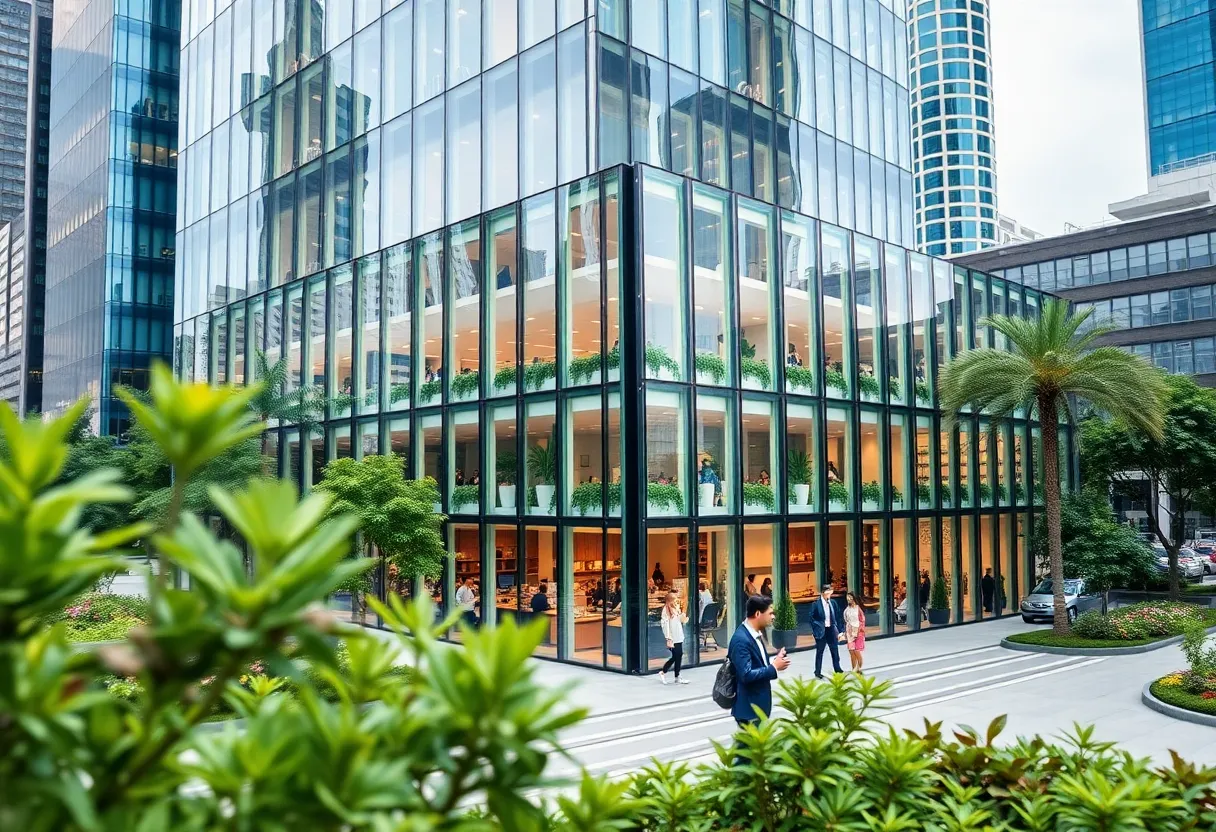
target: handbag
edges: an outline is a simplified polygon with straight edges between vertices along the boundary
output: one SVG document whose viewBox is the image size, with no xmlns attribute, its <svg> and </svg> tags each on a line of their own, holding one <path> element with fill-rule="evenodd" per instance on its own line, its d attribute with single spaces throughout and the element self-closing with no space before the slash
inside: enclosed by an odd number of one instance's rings
<svg viewBox="0 0 1216 832">
<path fill-rule="evenodd" d="M 718 671 L 713 684 L 712 695 L 714 702 L 724 709 L 733 709 L 737 694 L 737 682 L 735 669 L 729 658 L 725 658 Z"/>
</svg>

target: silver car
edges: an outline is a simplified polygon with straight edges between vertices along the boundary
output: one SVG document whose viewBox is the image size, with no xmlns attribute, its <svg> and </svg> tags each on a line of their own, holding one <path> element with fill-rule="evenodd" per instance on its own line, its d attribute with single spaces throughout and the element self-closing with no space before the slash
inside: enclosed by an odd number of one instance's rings
<svg viewBox="0 0 1216 832">
<path fill-rule="evenodd" d="M 1054 614 L 1053 605 L 1054 601 L 1052 581 L 1048 578 L 1041 581 L 1021 603 L 1020 610 L 1024 621 L 1028 623 L 1052 619 Z M 1088 592 L 1083 579 L 1065 579 L 1064 584 L 1065 603 L 1069 621 L 1075 621 L 1080 614 L 1092 610 L 1101 610 L 1103 601 L 1102 595 Z"/>
</svg>

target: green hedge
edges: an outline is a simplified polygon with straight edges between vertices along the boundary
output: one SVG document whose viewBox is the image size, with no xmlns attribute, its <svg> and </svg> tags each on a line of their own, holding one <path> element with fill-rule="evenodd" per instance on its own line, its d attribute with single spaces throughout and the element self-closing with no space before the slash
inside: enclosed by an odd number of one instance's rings
<svg viewBox="0 0 1216 832">
<path fill-rule="evenodd" d="M 1060 636 L 1049 629 L 1045 629 L 1024 633 L 1019 633 L 1008 636 L 1008 641 L 1026 645 L 1089 649 L 1112 648 L 1118 648 L 1148 644 L 1157 641 L 1164 637 L 1154 637 L 1131 640 L 1121 640 L 1089 638 L 1072 634 Z"/>
</svg>

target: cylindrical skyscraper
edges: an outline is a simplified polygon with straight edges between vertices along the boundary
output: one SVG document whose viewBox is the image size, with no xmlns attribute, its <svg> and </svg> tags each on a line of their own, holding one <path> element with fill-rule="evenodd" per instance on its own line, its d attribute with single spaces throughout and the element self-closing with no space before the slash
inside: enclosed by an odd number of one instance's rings
<svg viewBox="0 0 1216 832">
<path fill-rule="evenodd" d="M 990 23 L 989 0 L 908 0 L 907 19 L 909 42 L 909 86 L 911 94 L 916 243 L 918 249 L 932 255 L 943 256 L 975 251 L 997 244 L 996 172 L 989 35 Z"/>
</svg>

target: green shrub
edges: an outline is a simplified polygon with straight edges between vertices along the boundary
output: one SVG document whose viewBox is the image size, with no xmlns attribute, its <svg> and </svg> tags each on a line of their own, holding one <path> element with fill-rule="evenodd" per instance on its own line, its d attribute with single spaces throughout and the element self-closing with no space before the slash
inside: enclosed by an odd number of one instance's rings
<svg viewBox="0 0 1216 832">
<path fill-rule="evenodd" d="M 881 394 L 880 383 L 876 376 L 866 373 L 860 373 L 858 376 L 858 385 L 860 390 L 863 394 L 872 398 L 878 398 Z"/>
<path fill-rule="evenodd" d="M 915 394 L 918 402 L 926 404 L 930 404 L 932 400 L 932 394 L 930 386 L 926 381 L 917 381 L 915 387 Z"/>
<path fill-rule="evenodd" d="M 993 490 L 991 484 L 985 479 L 980 479 L 978 486 L 979 497 L 982 502 L 991 502 L 993 497 Z"/>
<path fill-rule="evenodd" d="M 797 629 L 796 610 L 789 592 L 783 592 L 775 604 L 773 628 L 780 631 L 793 631 Z"/>
<path fill-rule="evenodd" d="M 580 356 L 571 360 L 568 366 L 568 371 L 570 383 L 576 385 L 590 382 L 594 375 L 599 372 L 603 363 L 603 357 L 599 352 L 592 354 Z"/>
<path fill-rule="evenodd" d="M 1195 621 L 1187 624 L 1181 648 L 1191 672 L 1206 677 L 1216 676 L 1216 645 L 1207 648 L 1208 635 L 1206 624 Z"/>
<path fill-rule="evenodd" d="M 1080 615 L 1072 626 L 1072 631 L 1076 636 L 1084 638 L 1103 640 L 1117 639 L 1118 635 L 1109 618 L 1099 611 L 1093 610 Z"/>
<path fill-rule="evenodd" d="M 493 383 L 494 389 L 500 391 L 505 390 L 516 383 L 517 370 L 517 366 L 513 364 L 501 368 L 496 371 L 493 378 Z"/>
<path fill-rule="evenodd" d="M 601 513 L 603 508 L 604 484 L 587 482 L 579 485 L 571 492 L 571 506 L 578 511 L 580 515 L 585 515 L 589 512 Z"/>
<path fill-rule="evenodd" d="M 678 362 L 673 359 L 664 347 L 648 342 L 645 349 L 644 360 L 651 377 L 659 377 L 662 370 L 666 368 L 674 380 L 682 380 L 681 368 Z"/>
<path fill-rule="evenodd" d="M 478 485 L 466 485 L 454 486 L 452 493 L 451 502 L 454 511 L 463 506 L 472 506 L 474 511 L 477 510 L 480 498 L 480 489 Z"/>
<path fill-rule="evenodd" d="M 524 383 L 525 389 L 538 390 L 542 389 L 546 383 L 556 379 L 556 361 L 534 361 L 525 367 L 524 374 Z"/>
<path fill-rule="evenodd" d="M 796 389 L 804 389 L 808 391 L 813 391 L 814 387 L 814 376 L 813 371 L 806 367 L 790 366 L 786 366 L 785 373 L 787 382 L 790 387 Z"/>
<path fill-rule="evenodd" d="M 440 396 L 441 392 L 441 383 L 437 380 L 425 381 L 420 387 L 418 394 L 418 400 L 419 404 L 425 404 L 429 403 L 434 399 Z"/>
<path fill-rule="evenodd" d="M 928 480 L 919 480 L 917 484 L 917 497 L 919 503 L 930 503 L 932 500 L 932 490 Z"/>
<path fill-rule="evenodd" d="M 772 387 L 771 372 L 768 364 L 765 360 L 748 357 L 741 357 L 741 374 L 744 379 L 751 378 L 763 389 L 767 390 Z"/>
<path fill-rule="evenodd" d="M 897 377 L 892 376 L 888 378 L 888 389 L 890 398 L 894 400 L 901 398 L 902 388 L 900 381 Z"/>
<path fill-rule="evenodd" d="M 950 609 L 947 584 L 943 577 L 939 576 L 933 582 L 930 595 L 930 609 L 941 611 Z"/>
<path fill-rule="evenodd" d="M 827 388 L 835 388 L 843 395 L 848 395 L 849 390 L 846 378 L 840 370 L 830 369 L 825 371 L 825 384 Z"/>
<path fill-rule="evenodd" d="M 398 383 L 391 385 L 389 399 L 391 404 L 397 404 L 403 401 L 408 401 L 410 392 L 408 383 Z"/>
<path fill-rule="evenodd" d="M 879 482 L 875 480 L 869 482 L 863 483 L 861 491 L 863 502 L 868 502 L 881 504 L 882 500 L 882 488 Z"/>
<path fill-rule="evenodd" d="M 1074 622 L 1072 630 L 1079 637 L 1103 640 L 1140 641 L 1176 636 L 1196 630 L 1203 634 L 1212 616 L 1209 610 L 1193 605 L 1176 602 L 1150 601 L 1110 610 L 1106 615 L 1096 611 L 1086 612 Z M 1202 638 L 1195 647 L 1195 637 L 1192 637 L 1192 649 L 1203 651 Z"/>
<path fill-rule="evenodd" d="M 758 483 L 744 483 L 742 489 L 744 505 L 751 505 L 764 507 L 771 512 L 775 510 L 775 496 L 772 486 Z"/>
<path fill-rule="evenodd" d="M 828 497 L 830 503 L 837 503 L 843 505 L 847 505 L 849 498 L 849 491 L 847 487 L 844 483 L 837 481 L 831 481 L 828 485 Z"/>
<path fill-rule="evenodd" d="M 453 397 L 461 399 L 476 395 L 478 391 L 480 373 L 475 371 L 464 373 L 460 373 L 451 378 L 450 386 Z"/>
<path fill-rule="evenodd" d="M 674 509 L 679 513 L 684 513 L 684 497 L 681 488 L 677 485 L 654 483 L 647 483 L 647 500 L 650 505 L 661 510 Z"/>
<path fill-rule="evenodd" d="M 722 384 L 726 377 L 726 364 L 719 355 L 708 352 L 698 351 L 695 357 L 694 364 L 697 375 L 706 375 L 713 379 L 715 384 Z"/>
</svg>

